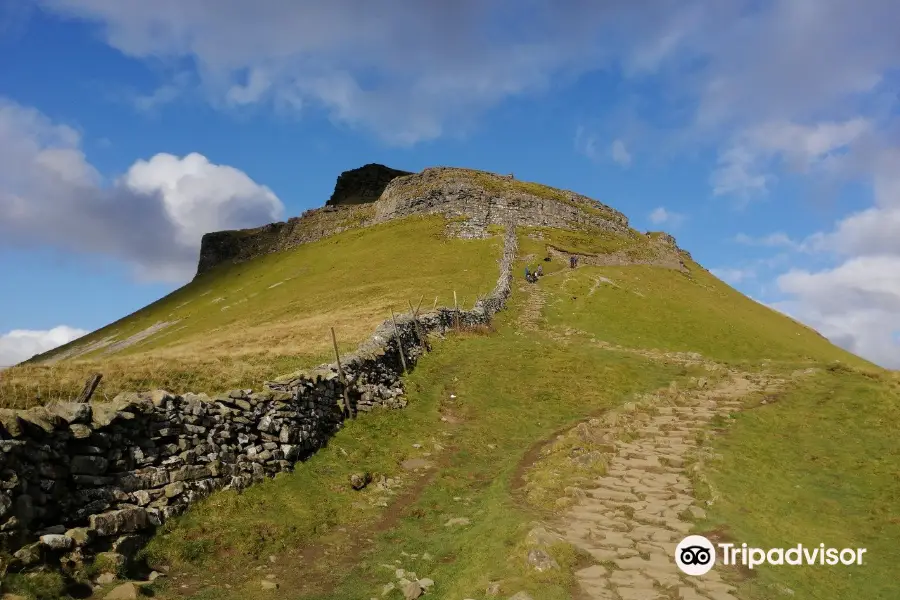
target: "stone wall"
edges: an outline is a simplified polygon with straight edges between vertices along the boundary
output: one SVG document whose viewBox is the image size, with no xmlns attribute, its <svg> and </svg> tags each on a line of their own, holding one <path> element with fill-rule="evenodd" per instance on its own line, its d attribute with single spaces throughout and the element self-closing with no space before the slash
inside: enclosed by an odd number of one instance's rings
<svg viewBox="0 0 900 600">
<path fill-rule="evenodd" d="M 396 328 L 387 320 L 352 354 L 341 358 L 346 384 L 341 379 L 334 363 L 267 382 L 261 391 L 239 390 L 212 397 L 202 394 L 173 395 L 164 391 L 120 394 L 113 402 L 104 404 L 59 403 L 24 411 L 0 410 L 0 575 L 50 565 L 72 575 L 101 557 L 106 565 L 125 564 L 147 540 L 154 528 L 216 490 L 242 488 L 286 470 L 316 451 L 340 428 L 348 413 L 367 412 L 376 407 L 400 408 L 404 405 L 400 351 L 412 369 L 423 352 L 423 337 L 448 331 L 457 317 L 463 325 L 483 324 L 504 307 L 510 291 L 511 269 L 517 250 L 515 227 L 507 228 L 496 289 L 468 312 L 442 308 L 414 319 L 410 314 L 399 315 Z M 348 412 L 341 407 L 345 384 L 350 406 Z"/>
</svg>

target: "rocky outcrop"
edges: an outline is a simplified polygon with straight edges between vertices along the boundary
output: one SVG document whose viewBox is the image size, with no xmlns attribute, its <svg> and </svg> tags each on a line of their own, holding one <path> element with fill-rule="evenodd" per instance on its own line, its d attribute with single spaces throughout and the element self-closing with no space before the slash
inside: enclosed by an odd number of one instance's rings
<svg viewBox="0 0 900 600">
<path fill-rule="evenodd" d="M 243 262 L 259 256 L 292 248 L 301 244 L 313 242 L 349 229 L 369 224 L 374 213 L 371 205 L 349 205 L 347 206 L 330 206 L 306 211 L 299 217 L 253 229 L 213 232 L 205 234 L 202 238 L 197 273 L 195 277 L 202 275 L 218 265 Z"/>
<path fill-rule="evenodd" d="M 381 195 L 386 186 L 393 180 L 399 177 L 413 174 L 409 172 L 393 169 L 380 164 L 370 163 L 359 168 L 343 172 L 338 178 L 332 195 L 326 203 L 326 206 L 349 205 L 375 202 Z"/>
<path fill-rule="evenodd" d="M 426 169 L 420 173 L 392 181 L 375 204 L 375 222 L 423 214 L 439 214 L 464 220 L 470 229 L 485 231 L 488 225 L 501 225 L 512 222 L 522 226 L 551 227 L 565 229 L 590 229 L 617 232 L 625 234 L 629 232 L 628 220 L 623 214 L 601 203 L 576 193 L 486 172 L 464 169 L 438 167 Z"/>
<path fill-rule="evenodd" d="M 624 233 L 629 230 L 628 221 L 624 215 L 601 203 L 576 193 L 515 179 L 510 175 L 499 175 L 468 169 L 437 167 L 413 174 L 376 164 L 369 165 L 340 174 L 331 198 L 324 207 L 307 211 L 299 217 L 253 229 L 207 233 L 202 239 L 197 275 L 202 275 L 217 265 L 241 262 L 269 253 L 285 250 L 347 230 L 414 215 L 441 214 L 451 218 L 449 234 L 460 237 L 486 237 L 489 226 L 511 223 L 567 229 L 596 229 Z"/>
<path fill-rule="evenodd" d="M 399 315 L 396 322 L 386 321 L 352 354 L 341 358 L 343 378 L 336 362 L 267 382 L 262 390 L 237 390 L 211 397 L 204 394 L 176 395 L 161 391 L 120 394 L 111 404 L 61 403 L 21 411 L 0 410 L 0 574 L 50 565 L 74 575 L 95 560 L 125 565 L 159 525 L 218 489 L 240 489 L 291 468 L 325 444 L 349 415 L 378 408 L 404 408 L 402 382 L 403 358 L 407 368 L 414 368 L 429 334 L 442 334 L 458 323 L 466 326 L 485 323 L 504 306 L 510 292 L 512 262 L 517 252 L 514 228 L 508 228 L 500 264 L 500 276 L 493 292 L 468 311 L 441 309 L 414 319 L 411 314 Z M 342 406 L 345 393 L 350 406 Z"/>
</svg>

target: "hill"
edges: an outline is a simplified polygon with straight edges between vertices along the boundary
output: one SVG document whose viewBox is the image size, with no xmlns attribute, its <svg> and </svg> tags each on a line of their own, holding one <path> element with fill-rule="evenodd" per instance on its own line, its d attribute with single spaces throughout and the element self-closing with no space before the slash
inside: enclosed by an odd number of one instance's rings
<svg viewBox="0 0 900 600">
<path fill-rule="evenodd" d="M 21 412 L 0 411 L 1 467 L 19 478 L 0 493 L 1 541 L 31 537 L 20 542 L 59 570 L 25 576 L 32 553 L 4 557 L 4 589 L 42 599 L 77 592 L 89 580 L 99 596 L 121 581 L 97 583 L 98 573 L 138 577 L 153 570 L 164 575 L 143 588 L 162 598 L 407 598 L 626 599 L 892 598 L 900 528 L 894 511 L 900 450 L 892 429 L 900 402 L 900 381 L 891 374 L 830 344 L 820 334 L 740 294 L 703 269 L 665 233 L 637 233 L 615 209 L 577 194 L 474 170 L 439 168 L 391 177 L 376 200 L 318 209 L 286 224 L 206 236 L 198 275 L 190 284 L 129 317 L 3 374 L 4 393 L 30 378 L 68 398 L 94 370 L 105 373 L 100 393 L 165 387 L 169 393 L 123 394 L 108 406 L 96 401 L 88 418 L 65 403 Z M 704 577 L 681 576 L 672 559 L 675 543 L 688 531 L 762 547 L 797 545 L 869 548 L 869 563 L 853 567 L 759 567 L 752 572 L 720 566 Z M 97 538 L 88 544 L 34 538 L 38 528 L 61 522 L 68 540 L 84 528 Z M 302 370 L 331 358 L 330 326 L 338 330 L 344 374 L 334 365 Z M 345 402 L 372 412 L 353 420 L 333 410 Z M 524 267 L 544 269 L 537 284 L 523 281 Z M 26 536 L 9 518 L 30 521 Z M 224 238 L 232 241 L 227 252 L 212 250 Z M 23 406 L 36 398 L 4 395 Z"/>
</svg>

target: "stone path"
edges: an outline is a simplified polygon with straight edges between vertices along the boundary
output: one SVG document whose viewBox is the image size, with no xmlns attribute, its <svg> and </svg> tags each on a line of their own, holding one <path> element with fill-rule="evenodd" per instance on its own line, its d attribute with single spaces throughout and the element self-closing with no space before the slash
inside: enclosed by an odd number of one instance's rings
<svg viewBox="0 0 900 600">
<path fill-rule="evenodd" d="M 716 415 L 726 415 L 742 408 L 742 397 L 771 383 L 762 378 L 732 372 L 730 379 L 710 390 L 694 390 L 687 394 L 678 394 L 673 405 L 656 406 L 636 419 L 637 427 L 630 427 L 631 441 L 616 439 L 616 418 L 606 419 L 606 439 L 614 438 L 615 453 L 610 460 L 606 475 L 599 478 L 567 512 L 556 527 L 570 543 L 590 554 L 599 563 L 576 573 L 586 599 L 599 600 L 736 600 L 732 587 L 723 581 L 715 569 L 700 578 L 683 575 L 674 562 L 674 547 L 692 528 L 691 516 L 702 519 L 706 513 L 692 496 L 692 483 L 685 465 L 697 449 L 696 434 Z"/>
<path fill-rule="evenodd" d="M 522 292 L 526 294 L 526 300 L 517 321 L 518 329 L 517 333 L 522 334 L 523 331 L 533 331 L 538 329 L 541 318 L 541 312 L 546 301 L 546 292 L 537 284 L 525 283 L 518 289 Z"/>
</svg>

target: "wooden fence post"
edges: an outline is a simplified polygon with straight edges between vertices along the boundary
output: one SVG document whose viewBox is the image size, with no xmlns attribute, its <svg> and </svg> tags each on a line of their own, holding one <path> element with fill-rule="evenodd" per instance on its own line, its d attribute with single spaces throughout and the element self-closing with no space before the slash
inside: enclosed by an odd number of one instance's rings
<svg viewBox="0 0 900 600">
<path fill-rule="evenodd" d="M 453 294 L 454 298 L 454 323 L 455 329 L 459 330 L 459 311 L 456 291 L 454 290 Z"/>
<path fill-rule="evenodd" d="M 413 309 L 411 302 L 408 300 L 409 309 L 412 316 L 416 332 L 421 342 L 423 347 L 426 351 L 430 351 L 429 345 L 424 333 L 424 332 L 418 319 L 418 309 Z"/>
<path fill-rule="evenodd" d="M 96 373 L 89 377 L 85 384 L 83 389 L 76 399 L 75 403 L 87 403 L 95 391 L 102 378 L 102 374 Z"/>
<path fill-rule="evenodd" d="M 390 310 L 391 317 L 394 327 L 395 334 L 397 339 L 398 348 L 404 373 L 407 373 L 407 367 L 404 355 L 402 344 L 402 340 L 396 321 L 392 307 Z"/>
<path fill-rule="evenodd" d="M 333 326 L 330 329 L 339 377 L 342 384 L 342 392 L 345 416 L 355 418 L 355 415 L 350 405 L 348 390 L 348 383 L 341 364 L 339 352 L 335 334 Z"/>
</svg>

